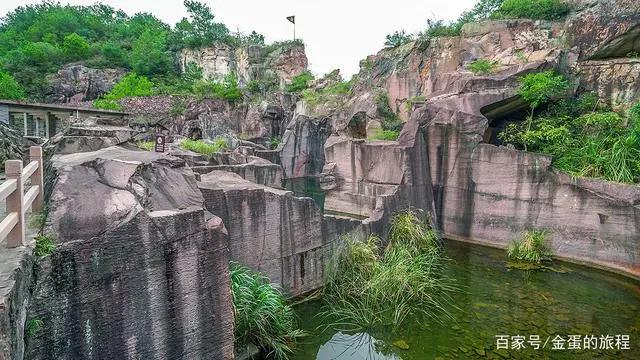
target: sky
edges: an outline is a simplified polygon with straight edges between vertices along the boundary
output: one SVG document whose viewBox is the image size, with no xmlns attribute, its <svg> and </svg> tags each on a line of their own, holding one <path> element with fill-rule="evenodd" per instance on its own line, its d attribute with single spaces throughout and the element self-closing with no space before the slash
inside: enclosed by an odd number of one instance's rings
<svg viewBox="0 0 640 360">
<path fill-rule="evenodd" d="M 369 55 L 374 54 L 383 47 L 385 35 L 403 29 L 411 33 L 417 32 L 425 28 L 427 19 L 431 18 L 454 19 L 464 10 L 472 7 L 476 0 L 315 0 L 200 0 L 212 6 L 216 21 L 225 23 L 232 31 L 250 32 L 254 30 L 264 35 L 268 42 L 293 39 L 293 25 L 287 21 L 286 16 L 296 15 L 296 36 L 304 40 L 311 71 L 317 75 L 321 75 L 339 67 L 345 80 L 358 71 L 359 61 Z M 187 14 L 184 8 L 182 0 L 103 0 L 102 2 L 123 10 L 131 15 L 137 12 L 149 12 L 172 26 Z M 0 17 L 21 5 L 39 3 L 39 0 L 0 0 Z M 94 4 L 95 0 L 59 0 L 62 4 L 87 5 Z"/>
</svg>

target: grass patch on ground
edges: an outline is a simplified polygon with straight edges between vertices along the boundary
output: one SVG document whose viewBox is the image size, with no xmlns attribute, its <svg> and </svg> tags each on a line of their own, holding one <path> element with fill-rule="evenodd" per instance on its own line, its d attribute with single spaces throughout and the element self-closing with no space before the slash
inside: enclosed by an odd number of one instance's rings
<svg viewBox="0 0 640 360">
<path fill-rule="evenodd" d="M 547 240 L 548 232 L 541 230 L 527 230 L 523 232 L 521 239 L 512 241 L 509 245 L 507 251 L 507 255 L 510 260 L 522 261 L 535 263 L 539 263 L 545 260 L 550 260 L 553 254 L 551 250 L 547 245 Z"/>
<path fill-rule="evenodd" d="M 155 142 L 153 141 L 139 141 L 135 142 L 135 144 L 137 147 L 143 150 L 149 151 L 153 150 L 155 146 Z"/>
<path fill-rule="evenodd" d="M 183 149 L 189 150 L 197 153 L 205 155 L 209 155 L 229 149 L 229 144 L 227 139 L 223 137 L 216 137 L 212 143 L 201 140 L 183 139 L 180 145 Z"/>
<path fill-rule="evenodd" d="M 281 291 L 269 282 L 268 278 L 262 275 L 236 263 L 232 262 L 230 266 L 232 291 L 235 319 L 235 326 L 236 344 L 241 348 L 245 347 L 250 342 L 263 349 L 276 359 L 287 359 L 292 352 L 296 340 L 305 335 L 298 328 L 294 310 L 287 304 Z"/>
<path fill-rule="evenodd" d="M 49 235 L 43 234 L 35 237 L 36 244 L 34 252 L 37 257 L 45 257 L 51 254 L 55 251 L 56 247 L 55 240 Z"/>
<path fill-rule="evenodd" d="M 450 295 L 456 290 L 453 280 L 444 275 L 442 270 L 446 262 L 438 243 L 438 235 L 427 223 L 423 221 L 411 210 L 394 215 L 388 245 L 383 248 L 382 240 L 372 235 L 365 243 L 346 237 L 342 246 L 337 249 L 328 266 L 324 300 L 326 304 L 321 316 L 326 317 L 330 326 L 349 331 L 356 331 L 377 326 L 390 326 L 396 329 L 409 320 L 421 315 L 437 322 L 450 316 L 446 305 L 451 299 Z"/>
</svg>

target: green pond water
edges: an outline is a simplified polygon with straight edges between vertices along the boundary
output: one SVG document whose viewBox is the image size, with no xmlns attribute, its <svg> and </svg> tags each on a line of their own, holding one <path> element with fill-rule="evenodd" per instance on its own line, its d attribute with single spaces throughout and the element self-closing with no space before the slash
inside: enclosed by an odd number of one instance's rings
<svg viewBox="0 0 640 360">
<path fill-rule="evenodd" d="M 336 329 L 318 330 L 324 326 L 316 315 L 322 308 L 322 301 L 308 302 L 296 307 L 302 327 L 310 334 L 297 347 L 294 359 L 342 360 L 351 359 L 576 359 L 640 359 L 640 283 L 606 272 L 556 261 L 550 265 L 556 271 L 524 270 L 509 269 L 506 265 L 504 251 L 452 241 L 446 241 L 445 247 L 447 255 L 452 260 L 447 270 L 461 290 L 455 297 L 451 311 L 455 320 L 441 324 L 415 319 L 394 333 L 389 329 L 372 329 L 358 333 L 344 333 Z M 596 346 L 606 349 L 584 349 L 584 336 L 598 337 Z M 508 335 L 508 349 L 497 348 L 497 335 Z M 628 350 L 622 350 L 626 342 L 624 337 L 619 337 L 616 344 L 616 335 L 629 335 Z M 519 345 L 518 336 L 524 337 L 525 349 L 513 349 Z M 535 335 L 540 338 L 540 349 L 536 350 L 531 347 L 536 341 Z M 558 346 L 563 345 L 564 349 L 553 349 L 555 338 Z M 569 343 L 570 335 L 580 335 L 579 342 L 576 337 Z"/>
</svg>

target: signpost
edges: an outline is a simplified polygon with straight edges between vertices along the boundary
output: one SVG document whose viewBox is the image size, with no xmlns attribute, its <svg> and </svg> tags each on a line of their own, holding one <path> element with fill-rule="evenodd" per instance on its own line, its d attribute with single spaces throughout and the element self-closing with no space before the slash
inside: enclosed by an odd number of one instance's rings
<svg viewBox="0 0 640 360">
<path fill-rule="evenodd" d="M 166 138 L 165 135 L 160 134 L 156 134 L 155 139 L 155 152 L 164 152 L 165 150 L 165 142 Z"/>
<path fill-rule="evenodd" d="M 293 38 L 294 42 L 296 40 L 295 29 L 295 15 L 291 16 L 289 16 L 285 18 L 293 24 Z"/>
</svg>

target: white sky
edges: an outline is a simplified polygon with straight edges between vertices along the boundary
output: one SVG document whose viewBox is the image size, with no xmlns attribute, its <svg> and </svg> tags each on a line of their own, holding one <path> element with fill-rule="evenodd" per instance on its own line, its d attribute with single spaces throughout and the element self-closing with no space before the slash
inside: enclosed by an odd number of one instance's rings
<svg viewBox="0 0 640 360">
<path fill-rule="evenodd" d="M 348 79 L 352 73 L 357 72 L 359 61 L 370 54 L 374 54 L 383 47 L 385 35 L 403 29 L 412 33 L 424 29 L 427 18 L 455 19 L 464 10 L 472 7 L 476 0 L 315 0 L 200 0 L 211 6 L 217 21 L 225 23 L 233 32 L 238 28 L 243 32 L 254 30 L 265 35 L 267 42 L 292 39 L 293 27 L 284 17 L 296 14 L 296 37 L 304 39 L 311 70 L 319 76 L 336 68 L 340 68 L 344 78 Z M 131 15 L 137 12 L 149 12 L 172 26 L 183 17 L 187 15 L 181 0 L 103 0 L 102 2 L 123 10 Z M 18 6 L 41 2 L 37 0 L 0 0 L 0 16 L 4 15 Z M 62 3 L 89 5 L 97 2 L 93 0 L 58 0 Z"/>
</svg>

